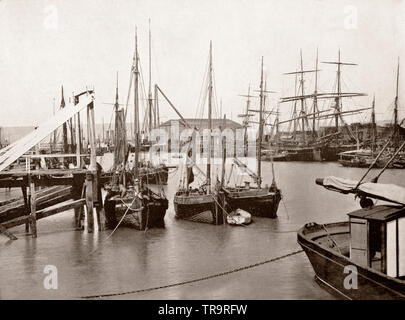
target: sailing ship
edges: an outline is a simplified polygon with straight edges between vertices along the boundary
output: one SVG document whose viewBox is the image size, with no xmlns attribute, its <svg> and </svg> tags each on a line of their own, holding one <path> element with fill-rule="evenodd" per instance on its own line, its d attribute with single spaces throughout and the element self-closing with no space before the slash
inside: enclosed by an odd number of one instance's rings
<svg viewBox="0 0 405 320">
<path fill-rule="evenodd" d="M 298 71 L 285 73 L 285 75 L 295 75 L 295 95 L 281 98 L 280 103 L 284 103 L 293 102 L 291 119 L 279 121 L 277 117 L 275 127 L 288 122 L 291 131 L 291 124 L 293 128 L 292 134 L 288 137 L 283 137 L 277 134 L 276 139 L 277 152 L 282 154 L 281 160 L 294 161 L 335 161 L 339 152 L 342 152 L 353 148 L 353 144 L 345 145 L 339 137 L 343 131 L 339 121 L 343 122 L 343 129 L 347 130 L 352 141 L 355 140 L 350 128 L 344 120 L 343 116 L 357 114 L 370 108 L 360 108 L 353 110 L 342 111 L 342 98 L 363 96 L 366 94 L 360 93 L 342 92 L 341 83 L 341 66 L 346 65 L 354 65 L 356 64 L 342 62 L 340 58 L 340 49 L 338 55 L 338 61 L 324 62 L 324 63 L 337 65 L 337 91 L 330 93 L 318 93 L 318 52 L 316 59 L 315 69 L 308 70 L 304 70 L 303 66 L 302 51 L 300 53 L 300 68 Z M 317 130 L 320 120 L 330 119 L 335 118 L 335 132 L 321 136 Z M 315 73 L 315 87 L 312 94 L 306 94 L 304 84 L 304 74 Z M 334 99 L 334 104 L 332 109 L 320 110 L 318 103 L 318 99 Z M 312 100 L 312 107 L 308 111 L 307 102 L 308 99 Z M 299 101 L 300 106 L 296 105 Z"/>
<path fill-rule="evenodd" d="M 281 200 L 281 192 L 277 187 L 275 180 L 273 164 L 272 163 L 273 173 L 273 180 L 271 186 L 262 187 L 262 178 L 261 173 L 262 169 L 261 164 L 261 149 L 263 133 L 264 121 L 263 115 L 265 111 L 265 93 L 263 77 L 263 56 L 262 58 L 261 69 L 260 92 L 260 105 L 259 110 L 250 110 L 253 111 L 258 111 L 259 117 L 259 122 L 258 137 L 256 145 L 257 173 L 254 172 L 247 167 L 243 162 L 236 158 L 234 159 L 234 163 L 253 178 L 256 183 L 255 187 L 251 186 L 247 180 L 244 186 L 237 186 L 231 187 L 227 185 L 224 185 L 224 174 L 222 175 L 221 182 L 221 189 L 224 193 L 225 199 L 225 212 L 233 212 L 239 209 L 246 211 L 252 215 L 257 216 L 273 218 L 277 218 L 277 212 L 280 200 Z M 223 161 L 223 171 L 225 168 L 225 161 Z M 224 160 L 226 156 L 226 148 L 224 154 Z M 249 111 L 249 102 L 247 111 Z"/>
<path fill-rule="evenodd" d="M 139 99 L 139 82 L 140 74 L 138 65 L 139 61 L 137 42 L 137 35 L 135 35 L 135 50 L 131 81 L 134 80 L 134 119 L 135 143 L 134 165 L 130 170 L 127 162 L 128 146 L 126 139 L 126 110 L 119 109 L 118 98 L 118 90 L 116 96 L 115 140 L 114 161 L 114 173 L 109 183 L 104 187 L 107 191 L 105 202 L 106 224 L 111 228 L 115 228 L 121 225 L 143 230 L 153 227 L 160 227 L 164 226 L 164 219 L 166 211 L 168 207 L 168 202 L 163 190 L 159 185 L 159 191 L 153 191 L 141 176 L 139 163 L 140 147 Z"/>
<path fill-rule="evenodd" d="M 223 218 L 222 211 L 218 208 L 213 190 L 211 184 L 211 162 L 212 154 L 211 150 L 212 144 L 212 117 L 213 83 L 212 46 L 212 42 L 210 42 L 208 74 L 208 134 L 207 155 L 207 162 L 206 171 L 202 172 L 195 163 L 193 159 L 196 152 L 196 148 L 193 137 L 196 134 L 194 133 L 190 141 L 190 145 L 186 157 L 186 170 L 185 179 L 180 182 L 180 185 L 174 197 L 175 218 L 215 224 L 223 224 Z M 196 168 L 207 180 L 197 188 L 192 188 L 190 185 L 194 180 L 193 168 Z"/>
<path fill-rule="evenodd" d="M 375 98 L 374 96 L 372 104 L 371 122 L 372 132 L 371 147 L 367 149 L 359 149 L 342 152 L 338 154 L 338 162 L 345 167 L 369 167 L 374 161 L 374 159 L 378 151 L 377 144 L 377 128 L 375 116 Z M 398 123 L 398 112 L 399 78 L 399 63 L 398 61 L 396 77 L 396 95 L 394 101 L 394 122 L 392 132 L 393 138 L 393 142 L 391 145 L 391 152 L 387 149 L 374 164 L 374 168 L 383 168 L 387 165 L 388 168 L 405 168 L 405 157 L 403 153 L 391 162 L 387 164 L 392 154 L 392 150 L 398 149 L 401 127 Z"/>
</svg>

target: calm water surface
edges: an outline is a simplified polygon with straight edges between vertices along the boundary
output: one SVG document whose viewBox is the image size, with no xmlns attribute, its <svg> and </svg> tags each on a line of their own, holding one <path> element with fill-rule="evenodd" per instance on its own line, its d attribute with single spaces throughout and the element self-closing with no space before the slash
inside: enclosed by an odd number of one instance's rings
<svg viewBox="0 0 405 320">
<path fill-rule="evenodd" d="M 111 238 L 106 239 L 111 231 L 97 232 L 93 234 L 73 230 L 72 212 L 67 212 L 39 221 L 37 240 L 25 235 L 22 226 L 14 229 L 19 240 L 12 242 L 0 235 L 0 299 L 23 299 L 79 298 L 84 296 L 127 292 L 195 279 L 227 271 L 289 253 L 301 249 L 296 241 L 296 232 L 303 224 L 313 221 L 323 223 L 346 220 L 346 213 L 360 207 L 352 195 L 344 195 L 326 190 L 314 183 L 315 178 L 332 175 L 353 179 L 360 178 L 365 169 L 345 168 L 336 163 L 308 163 L 280 162 L 275 164 L 276 179 L 284 197 L 279 209 L 277 219 L 254 218 L 254 223 L 246 227 L 218 226 L 175 220 L 172 203 L 165 217 L 166 229 L 152 229 L 145 232 L 119 228 Z M 334 299 L 338 298 L 325 291 L 314 279 L 314 272 L 304 253 L 299 254 L 243 271 L 211 279 L 180 286 L 139 293 L 132 293 L 110 297 L 121 299 Z M 58 290 L 46 290 L 43 285 L 45 265 L 56 265 L 58 272 Z M 380 182 L 390 182 L 405 186 L 405 170 L 389 170 L 381 177 Z M 164 188 L 171 203 L 180 177 L 179 171 L 175 171 L 169 178 L 169 185 Z M 271 183 L 271 165 L 267 162 L 263 163 L 264 183 Z M 1 189 L 0 197 L 5 198 L 12 195 Z"/>
</svg>

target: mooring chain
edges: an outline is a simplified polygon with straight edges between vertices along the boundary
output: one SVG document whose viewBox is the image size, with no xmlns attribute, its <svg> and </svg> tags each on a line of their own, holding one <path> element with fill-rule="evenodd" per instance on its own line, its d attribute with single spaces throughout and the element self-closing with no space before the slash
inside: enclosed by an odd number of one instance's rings
<svg viewBox="0 0 405 320">
<path fill-rule="evenodd" d="M 256 263 L 220 273 L 199 278 L 160 286 L 141 289 L 123 292 L 115 293 L 111 293 L 95 295 L 91 295 L 79 297 L 79 298 L 84 299 L 93 299 L 98 298 L 118 296 L 130 294 L 134 294 L 143 292 L 147 292 L 179 286 L 180 286 L 203 281 L 223 276 L 253 268 L 266 264 L 280 260 L 303 252 L 303 250 L 301 249 L 296 251 L 280 256 Z"/>
</svg>

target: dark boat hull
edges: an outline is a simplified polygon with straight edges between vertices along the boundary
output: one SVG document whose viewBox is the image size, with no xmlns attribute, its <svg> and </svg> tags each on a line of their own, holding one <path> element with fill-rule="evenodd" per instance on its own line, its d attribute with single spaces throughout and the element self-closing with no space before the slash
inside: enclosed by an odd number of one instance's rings
<svg viewBox="0 0 405 320">
<path fill-rule="evenodd" d="M 316 242 L 316 237 L 311 238 L 311 233 L 316 234 L 317 231 L 321 231 L 323 227 L 316 224 L 310 227 L 305 226 L 304 228 L 300 229 L 297 235 L 297 240 L 305 252 L 315 272 L 316 278 L 330 289 L 347 299 L 365 299 L 369 300 L 396 299 L 405 299 L 405 281 L 400 280 L 389 277 L 382 273 L 355 263 L 346 256 L 334 250 L 321 245 Z M 358 274 L 358 285 L 357 289 L 346 289 L 344 285 L 345 279 L 349 275 L 345 270 L 346 266 L 356 267 Z M 349 227 L 348 223 L 334 224 L 326 225 L 326 228 L 331 230 L 334 225 L 346 226 L 344 233 L 347 233 L 349 238 Z M 329 234 L 333 237 L 333 232 Z"/>
<path fill-rule="evenodd" d="M 175 195 L 174 199 L 175 217 L 181 219 L 199 222 L 214 224 L 223 224 L 223 218 L 222 211 L 217 208 L 213 195 L 188 195 L 181 194 L 183 195 Z"/>
<path fill-rule="evenodd" d="M 168 199 L 157 197 L 153 197 L 149 200 L 143 200 L 137 199 L 133 202 L 133 198 L 127 197 L 122 199 L 118 196 L 114 196 L 110 197 L 107 195 L 104 205 L 105 209 L 106 223 L 109 228 L 114 228 L 119 224 L 120 226 L 132 228 L 139 230 L 143 230 L 155 227 L 161 228 L 164 227 L 164 219 L 168 205 Z"/>
<path fill-rule="evenodd" d="M 267 190 L 260 190 L 258 191 L 253 189 L 251 190 L 240 192 L 230 192 L 225 189 L 226 212 L 234 211 L 239 208 L 248 212 L 253 216 L 272 218 L 277 218 L 277 212 L 280 200 L 281 200 L 281 194 L 278 188 L 275 192 L 271 192 Z"/>
</svg>

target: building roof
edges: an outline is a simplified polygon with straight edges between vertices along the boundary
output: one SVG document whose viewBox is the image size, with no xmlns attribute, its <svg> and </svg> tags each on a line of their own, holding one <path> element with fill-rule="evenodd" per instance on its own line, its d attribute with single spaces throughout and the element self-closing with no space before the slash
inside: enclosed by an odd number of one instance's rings
<svg viewBox="0 0 405 320">
<path fill-rule="evenodd" d="M 234 129 L 238 129 L 243 127 L 242 125 L 232 120 L 228 119 L 212 119 L 212 128 L 216 128 L 223 127 Z M 204 118 L 186 118 L 185 121 L 192 127 L 196 127 L 197 129 L 201 129 L 208 128 L 208 119 Z M 181 119 L 171 119 L 161 124 L 160 127 L 170 127 L 173 123 L 174 122 L 178 121 L 180 125 L 181 126 L 185 126 L 185 125 Z"/>
<path fill-rule="evenodd" d="M 382 206 L 374 206 L 370 209 L 362 209 L 349 213 L 349 217 L 357 218 L 361 219 L 378 221 L 382 222 L 383 221 L 387 221 L 395 219 L 400 217 L 405 216 L 405 208 L 397 206 L 386 206 L 380 205 Z"/>
</svg>

